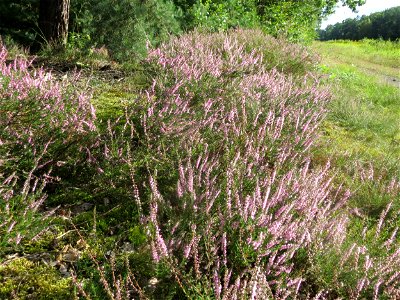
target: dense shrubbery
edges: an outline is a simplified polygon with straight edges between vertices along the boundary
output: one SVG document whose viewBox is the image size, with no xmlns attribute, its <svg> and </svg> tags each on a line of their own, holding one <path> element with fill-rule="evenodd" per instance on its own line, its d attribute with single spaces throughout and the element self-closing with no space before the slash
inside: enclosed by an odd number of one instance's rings
<svg viewBox="0 0 400 300">
<path fill-rule="evenodd" d="M 222 1 L 182 1 L 176 0 L 175 3 L 184 13 L 184 20 L 181 25 L 186 29 L 202 28 L 212 31 L 223 31 L 234 27 L 249 28 L 260 27 L 260 19 L 257 13 L 257 6 L 254 1 L 240 1 L 236 0 Z"/>
<path fill-rule="evenodd" d="M 71 1 L 70 26 L 70 33 L 67 49 L 74 50 L 74 55 L 89 55 L 94 48 L 99 48 L 103 46 L 109 50 L 112 58 L 120 62 L 127 61 L 137 61 L 146 54 L 146 44 L 154 46 L 167 39 L 170 34 L 175 35 L 196 28 L 212 32 L 223 31 L 233 28 L 260 28 L 266 32 L 275 36 L 284 36 L 292 41 L 301 42 L 312 40 L 315 36 L 315 30 L 323 17 L 332 12 L 337 0 L 312 1 L 276 0 L 177 0 L 147 1 L 131 0 L 117 1 L 103 0 L 99 1 L 87 0 Z M 20 1 L 4 0 L 4 4 L 0 4 L 0 35 L 13 39 L 36 50 L 50 46 L 37 44 L 43 43 L 42 34 L 39 29 L 37 19 L 40 0 L 28 0 Z M 353 9 L 364 0 L 342 0 L 341 2 Z"/>
<path fill-rule="evenodd" d="M 315 131 L 323 116 L 327 95 L 316 86 L 306 85 L 307 75 L 297 68 L 291 71 L 298 76 L 294 80 L 274 70 L 260 52 L 247 49 L 240 45 L 250 45 L 261 37 L 258 31 L 235 31 L 228 36 L 223 34 L 205 35 L 191 34 L 175 40 L 150 54 L 149 60 L 157 63 L 159 67 L 153 86 L 146 94 L 148 107 L 142 118 L 146 143 L 154 152 L 154 159 L 176 158 L 168 163 L 168 174 L 156 166 L 149 170 L 149 186 L 151 190 L 149 225 L 152 232 L 153 254 L 155 260 L 165 263 L 180 282 L 188 298 L 209 297 L 228 299 L 254 297 L 258 299 L 290 297 L 304 295 L 326 297 L 342 296 L 348 298 L 357 298 L 362 295 L 369 298 L 379 295 L 396 296 L 399 288 L 397 278 L 398 258 L 395 226 L 382 227 L 389 208 L 382 215 L 376 228 L 365 228 L 364 240 L 352 241 L 348 226 L 349 218 L 341 206 L 346 203 L 349 193 L 333 187 L 327 172 L 329 166 L 310 170 L 307 150 L 315 139 Z M 347 275 L 339 268 L 330 269 L 322 264 L 329 257 L 349 271 Z M 321 268 L 329 274 L 327 286 L 321 280 Z M 163 185 L 164 181 L 177 186 L 175 192 Z M 317 272 L 311 275 L 306 266 Z M 289 53 L 287 46 L 280 51 Z M 373 242 L 375 238 L 382 241 L 377 244 Z M 387 246 L 387 253 L 379 249 Z"/>
<path fill-rule="evenodd" d="M 79 47 L 79 38 L 82 42 L 80 46 L 92 46 L 99 47 L 103 45 L 110 50 L 112 57 L 120 61 L 135 60 L 144 56 L 147 50 L 146 45 L 158 46 L 161 41 L 165 41 L 170 33 L 175 35 L 181 32 L 198 28 L 208 32 L 223 31 L 233 28 L 261 28 L 265 31 L 275 36 L 284 36 L 294 41 L 307 41 L 315 38 L 315 29 L 321 15 L 321 7 L 292 1 L 278 2 L 273 2 L 263 5 L 253 1 L 174 1 L 175 5 L 170 1 L 127 1 L 117 4 L 106 0 L 93 2 L 88 1 L 78 2 L 73 6 L 73 10 L 77 12 L 73 20 L 75 31 L 71 36 L 70 42 Z"/>
<path fill-rule="evenodd" d="M 71 1 L 70 28 L 70 34 L 67 48 L 88 55 L 93 48 L 99 48 L 105 45 L 113 58 L 120 61 L 137 61 L 145 55 L 148 44 L 154 46 L 168 39 L 171 34 L 177 34 L 181 32 L 181 13 L 170 0 L 160 1 L 152 0 L 148 1 L 130 0 L 116 2 L 108 0 L 98 1 L 81 0 Z M 30 0 L 17 2 L 7 0 L 0 4 L 0 35 L 6 40 L 13 40 L 24 46 L 37 50 L 41 47 L 45 49 L 54 45 L 37 45 L 42 35 L 38 27 L 38 16 L 39 0 Z"/>
<path fill-rule="evenodd" d="M 79 92 L 79 81 L 58 79 L 41 69 L 33 69 L 30 63 L 19 59 L 6 64 L 6 50 L 1 51 L 0 166 L 0 234 L 0 261 L 5 260 L 5 255 L 28 247 L 27 239 L 40 240 L 40 231 L 47 229 L 42 221 L 50 212 L 39 212 L 44 203 L 57 204 L 89 202 L 96 205 L 88 222 L 81 211 L 63 218 L 77 222 L 76 228 L 64 223 L 65 243 L 80 249 L 70 262 L 70 275 L 81 297 L 96 299 L 150 298 L 281 299 L 300 297 L 330 299 L 339 297 L 353 299 L 361 298 L 400 297 L 399 275 L 400 263 L 397 214 L 388 206 L 376 220 L 351 215 L 346 206 L 351 193 L 335 184 L 330 171 L 329 162 L 317 163 L 309 155 L 318 134 L 318 128 L 325 115 L 329 96 L 313 72 L 317 60 L 306 48 L 267 36 L 258 30 L 233 30 L 226 33 L 205 34 L 196 31 L 171 40 L 152 50 L 140 66 L 146 71 L 142 89 L 125 98 L 120 111 L 97 120 L 89 97 Z M 60 279 L 60 284 L 51 285 L 53 298 L 64 297 L 69 288 L 68 281 Z M 393 200 L 399 193 L 399 183 L 394 180 L 390 186 L 382 188 L 382 194 Z M 15 281 L 7 279 L 7 288 L 0 291 L 7 297 L 17 292 Z M 9 278 L 15 262 L 8 267 L 0 267 L 0 278 Z M 55 244 L 62 243 L 64 232 Z M 25 285 L 19 290 L 29 294 Z M 52 189 L 45 188 L 52 181 Z M 123 248 L 128 239 L 128 250 Z M 361 180 L 374 180 L 367 176 Z"/>
<path fill-rule="evenodd" d="M 112 57 L 121 61 L 139 60 L 145 56 L 148 46 L 156 46 L 161 42 L 167 40 L 171 34 L 177 34 L 181 31 L 179 21 L 180 13 L 170 0 L 163 1 L 152 0 L 148 1 L 130 0 L 120 1 L 117 3 L 107 0 L 101 1 L 83 1 L 81 4 L 82 15 L 78 15 L 81 19 L 77 29 L 82 31 L 82 38 L 89 37 L 88 44 L 97 47 L 105 46 L 111 53 Z"/>
<path fill-rule="evenodd" d="M 309 41 L 315 38 L 316 35 L 315 30 L 318 26 L 322 18 L 333 12 L 334 8 L 338 1 L 333 0 L 315 1 L 271 0 L 231 0 L 227 1 L 219 0 L 173 0 L 177 7 L 181 8 L 184 13 L 184 18 L 182 24 L 184 28 L 192 29 L 196 27 L 201 27 L 213 31 L 219 31 L 237 27 L 246 28 L 260 28 L 266 32 L 275 36 L 286 36 L 290 41 L 302 42 Z M 361 5 L 364 1 L 343 0 L 341 4 L 349 6 L 351 9 L 355 9 L 357 5 Z"/>
<path fill-rule="evenodd" d="M 39 8 L 39 1 L 35 0 L 17 1 L 5 0 L 0 2 L 0 36 L 10 36 L 14 41 L 23 45 L 29 45 L 33 44 L 37 33 L 37 20 Z"/>
</svg>

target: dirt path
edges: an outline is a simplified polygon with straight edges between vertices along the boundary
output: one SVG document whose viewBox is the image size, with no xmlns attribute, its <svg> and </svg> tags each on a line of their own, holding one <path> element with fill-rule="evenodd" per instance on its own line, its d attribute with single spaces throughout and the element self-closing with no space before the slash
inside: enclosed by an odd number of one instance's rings
<svg viewBox="0 0 400 300">
<path fill-rule="evenodd" d="M 368 76 L 377 80 L 378 82 L 398 88 L 400 91 L 400 56 L 389 49 L 370 48 L 366 43 L 364 49 L 362 43 L 352 42 L 315 42 L 313 45 L 314 50 L 319 53 L 327 65 L 341 67 L 340 65 L 352 67 Z"/>
<path fill-rule="evenodd" d="M 332 60 L 333 64 L 341 63 L 349 65 L 355 67 L 362 72 L 368 75 L 371 75 L 377 78 L 380 82 L 394 86 L 400 89 L 400 68 L 391 67 L 382 65 L 372 61 L 359 58 L 349 57 L 336 55 L 327 59 Z"/>
<path fill-rule="evenodd" d="M 359 66 L 357 66 L 360 70 L 369 75 L 370 75 L 374 76 L 378 78 L 380 82 L 387 84 L 392 85 L 400 89 L 400 77 L 396 77 L 392 76 L 377 72 L 376 70 Z"/>
<path fill-rule="evenodd" d="M 368 60 L 366 64 L 352 64 L 354 65 L 360 70 L 369 75 L 372 75 L 378 78 L 382 83 L 386 83 L 387 84 L 392 85 L 400 89 L 400 69 L 396 68 L 391 68 L 387 67 L 387 69 L 390 69 L 390 72 L 386 72 L 382 70 L 382 66 L 369 62 Z M 398 76 L 394 76 L 394 75 L 397 71 Z M 374 65 L 376 65 L 376 68 L 374 68 Z"/>
</svg>

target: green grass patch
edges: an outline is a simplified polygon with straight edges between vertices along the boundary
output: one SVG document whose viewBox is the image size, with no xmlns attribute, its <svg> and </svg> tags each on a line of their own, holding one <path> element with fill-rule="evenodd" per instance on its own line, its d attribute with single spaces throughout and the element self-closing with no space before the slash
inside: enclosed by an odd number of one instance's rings
<svg viewBox="0 0 400 300">
<path fill-rule="evenodd" d="M 321 147 L 315 153 L 316 157 L 329 157 L 338 171 L 337 178 L 338 182 L 345 183 L 353 192 L 352 205 L 361 208 L 369 215 L 376 217 L 390 200 L 384 194 L 381 187 L 400 176 L 400 161 L 400 90 L 396 85 L 383 79 L 396 79 L 399 73 L 399 69 L 394 62 L 399 60 L 398 43 L 378 41 L 374 42 L 366 40 L 358 42 L 341 41 L 337 42 L 315 43 L 314 47 L 322 56 L 322 62 L 320 68 L 327 78 L 326 82 L 331 86 L 333 100 L 330 105 L 328 116 L 322 127 Z M 363 65 L 364 61 L 373 65 L 378 65 L 373 72 Z"/>
<path fill-rule="evenodd" d="M 342 40 L 338 41 L 316 42 L 313 44 L 313 48 L 317 48 L 324 57 L 334 57 L 340 60 L 346 60 L 352 62 L 355 58 L 358 61 L 369 62 L 378 64 L 382 67 L 398 68 L 400 60 L 400 42 L 395 42 L 379 40 L 372 40 L 366 39 L 359 41 L 346 41 Z"/>
</svg>

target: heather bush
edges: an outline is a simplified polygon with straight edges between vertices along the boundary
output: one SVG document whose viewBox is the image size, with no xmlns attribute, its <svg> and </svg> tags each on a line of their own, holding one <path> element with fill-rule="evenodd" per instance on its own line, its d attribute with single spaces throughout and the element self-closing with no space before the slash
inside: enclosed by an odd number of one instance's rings
<svg viewBox="0 0 400 300">
<path fill-rule="evenodd" d="M 43 215 L 38 220 L 36 212 L 46 198 L 45 187 L 50 182 L 59 180 L 52 170 L 64 165 L 74 165 L 87 158 L 81 152 L 86 153 L 91 145 L 89 135 L 97 130 L 94 123 L 96 113 L 90 103 L 89 96 L 76 91 L 77 78 L 73 78 L 62 82 L 55 79 L 51 73 L 41 69 L 34 69 L 29 61 L 18 58 L 7 64 L 7 50 L 1 45 L 0 54 L 0 190 L 1 201 L 0 208 L 0 215 L 2 236 L 1 241 L 3 245 L 12 242 L 19 243 L 25 234 L 25 238 L 32 237 L 44 228 L 38 225 Z"/>
<path fill-rule="evenodd" d="M 79 297 L 90 299 L 147 299 L 295 299 L 375 299 L 398 298 L 400 259 L 398 232 L 399 222 L 396 200 L 400 185 L 397 179 L 382 181 L 372 169 L 350 166 L 354 175 L 353 183 L 373 186 L 383 199 L 372 208 L 359 209 L 354 206 L 363 200 L 364 194 L 344 188 L 334 173 L 327 158 L 314 159 L 311 152 L 318 137 L 319 127 L 327 112 L 328 94 L 313 71 L 317 60 L 306 48 L 267 36 L 257 30 L 233 30 L 226 33 L 207 34 L 195 32 L 174 38 L 157 48 L 150 48 L 148 57 L 139 65 L 144 74 L 142 88 L 132 94 L 127 82 L 118 103 L 104 103 L 106 97 L 97 99 L 102 119 L 97 121 L 89 96 L 79 92 L 79 79 L 68 73 L 66 79 L 60 79 L 22 59 L 6 64 L 6 49 L 1 49 L 0 102 L 0 261 L 18 246 L 22 253 L 29 248 L 23 245 L 28 238 L 35 242 L 48 230 L 45 220 L 53 212 L 40 210 L 45 205 L 63 204 L 66 212 L 62 217 L 75 223 L 58 241 L 79 248 L 79 256 L 68 269 Z M 63 280 L 57 275 L 59 294 L 68 293 L 70 280 Z M 3 291 L 8 295 L 15 292 L 16 280 L 10 279 Z M 96 206 L 92 211 L 78 211 L 77 202 Z M 0 265 L 0 276 L 10 270 Z"/>
<path fill-rule="evenodd" d="M 177 151 L 179 159 L 175 166 L 176 190 L 174 194 L 157 185 L 166 179 L 151 174 L 149 184 L 151 189 L 150 218 L 153 235 L 153 254 L 156 261 L 163 260 L 183 283 L 183 288 L 189 297 L 239 298 L 252 295 L 260 298 L 284 295 L 285 288 L 297 292 L 302 281 L 301 276 L 291 276 L 293 255 L 319 236 L 330 238 L 346 224 L 346 217 L 335 216 L 334 201 L 326 197 L 331 193 L 326 171 L 310 171 L 307 150 L 313 142 L 317 125 L 323 117 L 327 94 L 301 81 L 286 76 L 272 68 L 258 50 L 246 51 L 239 41 L 246 32 L 238 31 L 229 35 L 215 34 L 208 38 L 197 34 L 184 36 L 149 54 L 149 60 L 163 67 L 146 96 L 149 104 L 142 123 L 148 143 L 161 158 Z M 162 72 L 169 75 L 168 80 L 163 80 Z"/>
<path fill-rule="evenodd" d="M 169 42 L 165 43 L 157 50 L 153 54 L 153 56 L 160 51 L 160 64 L 164 67 L 165 64 L 182 63 L 187 63 L 187 69 L 181 68 L 185 75 L 189 72 L 191 65 L 198 66 L 196 72 L 215 75 L 228 80 L 233 76 L 239 77 L 247 72 L 261 72 L 263 67 L 267 70 L 276 69 L 286 75 L 301 76 L 317 67 L 318 58 L 305 47 L 297 44 L 291 44 L 283 39 L 277 39 L 264 34 L 261 30 L 240 30 L 232 30 L 225 33 L 204 34 L 195 31 L 180 38 L 172 38 Z M 244 55 L 249 59 L 253 56 L 253 60 L 247 60 L 240 55 Z M 199 77 L 201 74 L 194 74 L 192 76 Z M 236 73 L 231 73 L 234 67 Z M 163 59 L 170 59 L 164 62 Z M 186 57 L 187 61 L 183 61 Z"/>
<path fill-rule="evenodd" d="M 324 240 L 340 240 L 348 218 L 337 213 L 338 204 L 327 197 L 330 192 L 329 179 L 325 178 L 326 170 L 310 172 L 307 163 L 302 169 L 283 174 L 276 166 L 270 174 L 257 179 L 254 187 L 248 185 L 259 170 L 248 171 L 245 165 L 234 171 L 235 164 L 241 164 L 239 155 L 238 160 L 218 178 L 215 174 L 221 171 L 221 167 L 217 162 L 212 165 L 210 161 L 200 161 L 200 170 L 185 165 L 181 167 L 181 175 L 177 184 L 178 205 L 172 205 L 169 221 L 166 225 L 158 208 L 168 205 L 168 199 L 162 197 L 153 182 L 153 202 L 151 212 L 154 236 L 154 259 L 164 260 L 184 283 L 185 292 L 193 297 L 206 296 L 228 299 L 254 297 L 260 299 L 273 297 L 284 298 L 285 294 L 297 295 L 304 280 L 298 266 L 293 262 L 296 255 L 317 241 Z M 214 169 L 208 169 L 206 165 L 211 165 Z"/>
<path fill-rule="evenodd" d="M 347 229 L 342 233 L 347 236 L 341 243 L 333 243 L 326 240 L 322 243 L 312 245 L 308 273 L 310 281 L 318 284 L 324 291 L 326 298 L 339 297 L 350 299 L 397 299 L 400 294 L 400 272 L 399 241 L 397 236 L 399 225 L 399 215 L 398 210 L 393 210 L 392 203 L 385 207 L 377 221 L 360 217 L 359 211 L 357 218 L 353 218 Z"/>
<path fill-rule="evenodd" d="M 325 298 L 343 296 L 355 299 L 361 296 L 374 298 L 383 295 L 394 296 L 398 292 L 396 267 L 398 258 L 395 228 L 381 231 L 384 217 L 375 227 L 377 243 L 371 237 L 364 241 L 354 239 L 352 218 L 346 212 L 345 206 L 351 193 L 332 184 L 329 165 L 316 167 L 310 159 L 308 151 L 316 138 L 318 126 L 325 114 L 325 105 L 329 98 L 326 92 L 318 88 L 318 81 L 303 69 L 295 68 L 292 75 L 283 74 L 269 64 L 257 48 L 249 50 L 239 42 L 247 31 L 236 31 L 226 35 L 222 34 L 204 35 L 195 33 L 177 38 L 150 53 L 147 63 L 151 65 L 155 74 L 153 86 L 144 92 L 145 101 L 141 100 L 127 110 L 129 123 L 138 140 L 146 146 L 148 181 L 138 186 L 135 198 L 147 216 L 154 260 L 167 267 L 188 298 L 256 299 L 306 297 Z M 262 46 L 259 33 L 253 31 L 248 40 Z M 291 58 L 288 54 L 279 69 L 284 70 Z M 388 255 L 382 253 L 382 245 L 388 245 Z"/>
<path fill-rule="evenodd" d="M 219 288 L 210 282 L 209 277 L 222 283 L 225 275 L 225 288 L 221 295 L 248 294 L 248 288 L 261 277 L 265 286 L 283 291 L 285 284 L 282 280 L 293 267 L 291 261 L 296 251 L 308 243 L 294 242 L 297 238 L 306 241 L 308 234 L 326 234 L 327 223 L 333 227 L 345 222 L 345 218 L 323 222 L 324 216 L 328 219 L 335 215 L 331 211 L 314 218 L 311 211 L 292 200 L 290 194 L 301 193 L 301 201 L 307 201 L 307 184 L 326 184 L 326 191 L 315 197 L 315 206 L 331 205 L 325 194 L 330 191 L 329 180 L 325 170 L 319 173 L 309 169 L 308 151 L 315 138 L 317 126 L 323 117 L 328 96 L 327 92 L 312 84 L 312 77 L 306 74 L 315 65 L 303 47 L 287 45 L 281 41 L 265 37 L 261 32 L 237 30 L 228 34 L 218 33 L 211 35 L 196 33 L 186 35 L 150 52 L 144 66 L 153 77 L 153 84 L 147 88 L 135 99 L 126 99 L 124 116 L 108 122 L 107 131 L 102 134 L 102 154 L 95 160 L 101 170 L 92 180 L 98 183 L 97 191 L 105 188 L 115 196 L 106 196 L 112 201 L 116 195 L 136 206 L 132 218 L 148 231 L 156 264 L 155 271 L 167 268 L 158 276 L 163 285 L 177 286 L 191 298 L 203 295 L 216 296 Z M 277 212 L 288 218 L 280 228 L 280 218 L 269 218 L 264 209 L 272 215 Z M 167 259 L 157 243 L 167 240 L 166 248 L 173 256 Z M 301 280 L 301 276 L 293 276 L 288 288 L 295 289 Z M 271 259 L 271 271 L 264 273 L 267 259 Z M 274 61 L 269 57 L 279 58 L 278 51 L 285 52 L 285 58 Z M 301 63 L 294 53 L 301 53 L 304 59 Z M 286 241 L 281 235 L 287 229 L 289 235 Z M 155 295 L 162 295 L 161 287 L 156 289 Z M 271 225 L 277 227 L 273 233 L 268 230 Z M 279 281 L 277 285 L 271 283 L 272 278 Z M 290 75 L 284 75 L 281 70 L 287 71 Z"/>
<path fill-rule="evenodd" d="M 143 172 L 139 177 L 141 157 L 149 174 L 150 201 L 141 202 L 140 189 L 145 199 L 149 193 L 135 185 L 134 194 L 139 210 L 150 213 L 149 228 L 153 234 L 153 254 L 155 260 L 166 262 L 188 296 L 203 295 L 232 297 L 251 293 L 257 284 L 262 284 L 259 293 L 281 294 L 287 288 L 297 290 L 302 278 L 293 276 L 287 284 L 281 281 L 293 268 L 291 261 L 297 250 L 306 246 L 313 235 L 328 235 L 328 229 L 341 228 L 346 221 L 344 217 L 333 218 L 336 209 L 327 209 L 316 217 L 317 208 L 333 207 L 333 202 L 325 197 L 330 193 L 329 180 L 325 177 L 326 170 L 319 172 L 309 171 L 307 151 L 313 142 L 317 126 L 325 112 L 324 107 L 327 100 L 327 93 L 307 84 L 307 80 L 286 76 L 271 67 L 260 52 L 245 50 L 238 40 L 248 32 L 238 31 L 230 35 L 216 34 L 209 37 L 195 33 L 176 40 L 150 53 L 147 63 L 155 70 L 154 84 L 143 93 L 143 97 L 127 108 L 125 128 L 132 141 L 125 149 L 133 178 L 143 178 Z M 143 154 L 131 143 L 135 141 L 145 145 L 147 153 Z M 113 152 L 123 157 L 123 149 L 119 151 L 107 151 L 108 156 Z M 214 284 L 207 282 L 207 278 L 214 278 Z M 172 183 L 177 186 L 175 191 L 171 187 Z"/>
<path fill-rule="evenodd" d="M 311 145 L 316 128 L 325 112 L 325 105 L 328 95 L 315 86 L 307 84 L 307 77 L 297 78 L 306 72 L 295 68 L 293 76 L 287 76 L 273 68 L 270 61 L 255 49 L 247 49 L 240 43 L 244 36 L 253 34 L 254 43 L 260 43 L 261 32 L 236 31 L 229 34 L 216 34 L 209 36 L 195 33 L 178 39 L 150 53 L 148 63 L 155 65 L 157 76 L 152 87 L 145 91 L 145 113 L 142 117 L 141 126 L 148 144 L 158 146 L 165 140 L 169 142 L 163 145 L 165 152 L 176 146 L 171 141 L 178 140 L 180 149 L 185 146 L 183 142 L 190 136 L 193 148 L 196 148 L 195 138 L 201 138 L 198 143 L 201 148 L 208 143 L 216 151 L 223 148 L 223 141 L 228 140 L 232 147 L 238 147 L 227 152 L 233 155 L 251 142 L 256 150 L 264 146 L 269 149 L 256 159 L 255 165 L 259 160 L 272 165 L 301 156 Z M 281 62 L 280 69 L 286 69 L 286 63 L 291 64 L 291 56 Z M 291 50 L 282 48 L 283 52 Z"/>
</svg>

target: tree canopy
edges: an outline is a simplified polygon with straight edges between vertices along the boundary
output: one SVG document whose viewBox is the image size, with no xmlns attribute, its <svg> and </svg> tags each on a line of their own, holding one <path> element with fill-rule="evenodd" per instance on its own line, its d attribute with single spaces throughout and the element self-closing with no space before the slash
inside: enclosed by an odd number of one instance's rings
<svg viewBox="0 0 400 300">
<path fill-rule="evenodd" d="M 375 39 L 380 38 L 387 40 L 395 40 L 400 38 L 400 6 L 380 12 L 374 13 L 368 16 L 364 16 L 352 19 L 351 18 L 347 19 L 342 22 L 330 25 L 324 30 L 320 30 L 319 34 L 320 40 L 333 40 L 337 39 L 354 40 L 359 40 L 365 38 Z"/>
<path fill-rule="evenodd" d="M 171 34 L 176 34 L 199 27 L 208 31 L 222 31 L 232 28 L 261 28 L 266 32 L 275 36 L 284 36 L 293 41 L 307 41 L 315 38 L 317 28 L 324 17 L 332 13 L 338 4 L 345 5 L 354 10 L 358 6 L 363 4 L 366 0 L 310 0 L 306 1 L 290 0 L 150 0 L 146 1 L 138 0 L 71 0 L 69 23 L 69 36 L 68 43 L 74 47 L 87 48 L 104 46 L 118 59 L 143 53 L 148 43 L 157 44 Z M 14 41 L 31 47 L 43 32 L 39 18 L 39 6 L 46 0 L 3 0 L 0 4 L 0 35 L 4 38 L 9 37 Z"/>
</svg>

